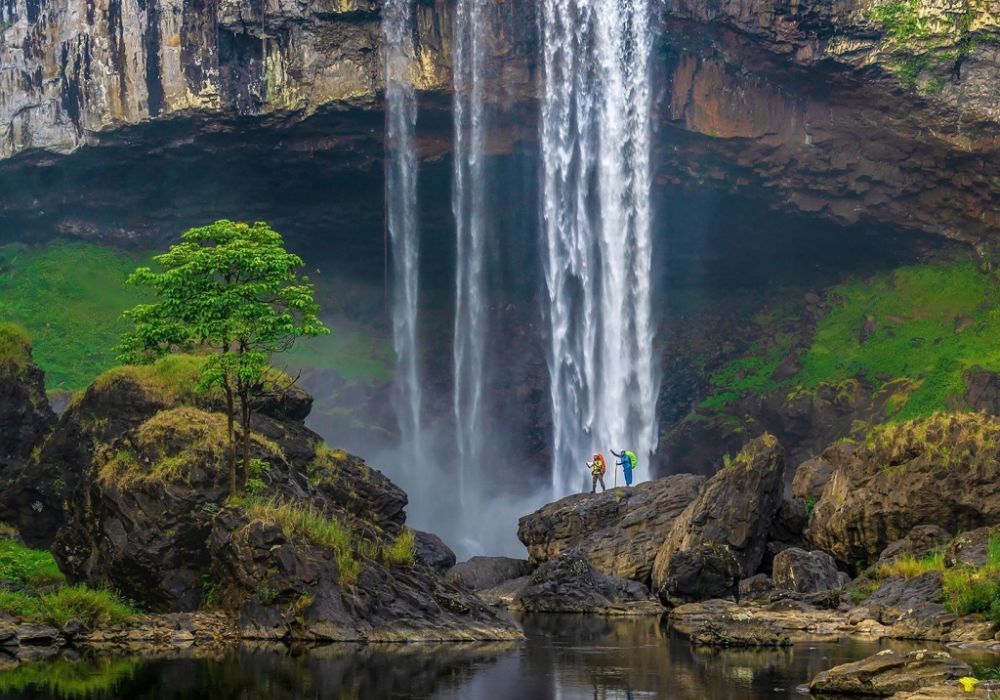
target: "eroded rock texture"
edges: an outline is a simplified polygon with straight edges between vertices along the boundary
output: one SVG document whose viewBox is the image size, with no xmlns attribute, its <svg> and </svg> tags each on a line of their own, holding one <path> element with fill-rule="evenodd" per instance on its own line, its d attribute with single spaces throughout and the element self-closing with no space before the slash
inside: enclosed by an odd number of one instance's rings
<svg viewBox="0 0 1000 700">
<path fill-rule="evenodd" d="M 665 600 L 673 602 L 704 599 L 728 591 L 735 592 L 738 581 L 755 573 L 763 560 L 768 532 L 781 505 L 784 479 L 784 452 L 774 436 L 766 434 L 747 443 L 739 455 L 706 482 L 697 497 L 676 519 L 654 562 L 652 573 L 653 589 Z"/>
<path fill-rule="evenodd" d="M 705 477 L 684 474 L 639 484 L 632 488 L 615 489 L 597 494 L 578 494 L 564 498 L 519 519 L 518 536 L 528 549 L 529 556 L 535 564 L 555 560 L 563 551 L 578 551 L 593 568 L 605 574 L 648 583 L 653 562 L 669 532 L 674 520 L 696 497 Z"/>
<path fill-rule="evenodd" d="M 807 533 L 810 543 L 848 565 L 873 563 L 888 545 L 906 537 L 918 525 L 932 525 L 949 532 L 962 532 L 1000 522 L 1000 473 L 995 436 L 1000 435 L 1000 425 L 995 418 L 979 414 L 953 414 L 916 420 L 902 425 L 877 428 L 866 442 L 844 453 L 813 512 Z"/>
</svg>

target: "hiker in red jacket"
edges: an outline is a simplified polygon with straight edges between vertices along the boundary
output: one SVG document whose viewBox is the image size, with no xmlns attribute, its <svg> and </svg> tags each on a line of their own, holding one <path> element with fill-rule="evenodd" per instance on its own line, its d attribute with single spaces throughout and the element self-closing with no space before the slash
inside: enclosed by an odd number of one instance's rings
<svg viewBox="0 0 1000 700">
<path fill-rule="evenodd" d="M 606 463 L 603 454 L 599 453 L 595 453 L 592 461 L 587 462 L 587 466 L 590 470 L 592 475 L 592 489 L 591 493 L 595 493 L 597 484 L 599 481 L 603 492 L 606 489 L 602 476 L 606 473 Z"/>
</svg>

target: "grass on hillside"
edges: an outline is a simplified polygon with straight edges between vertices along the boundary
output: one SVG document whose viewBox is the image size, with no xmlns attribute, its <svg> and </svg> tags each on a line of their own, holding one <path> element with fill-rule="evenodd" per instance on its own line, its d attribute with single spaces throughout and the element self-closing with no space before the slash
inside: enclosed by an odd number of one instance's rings
<svg viewBox="0 0 1000 700">
<path fill-rule="evenodd" d="M 140 290 L 125 285 L 125 279 L 139 264 L 149 264 L 149 255 L 86 243 L 56 241 L 42 246 L 11 244 L 0 247 L 0 320 L 13 322 L 24 328 L 31 338 L 35 359 L 46 372 L 46 383 L 49 390 L 75 391 L 87 386 L 93 378 L 116 363 L 114 347 L 126 326 L 120 316 L 123 311 L 146 299 Z"/>
<path fill-rule="evenodd" d="M 34 587 L 46 586 L 64 583 L 66 579 L 59 569 L 51 553 L 26 547 L 13 540 L 0 540 L 0 580 L 7 581 Z"/>
<path fill-rule="evenodd" d="M 896 560 L 879 566 L 876 576 L 881 579 L 897 576 L 907 578 L 914 578 L 932 571 L 941 571 L 943 575 L 943 590 L 946 608 L 955 615 L 967 615 L 977 613 L 984 613 L 1000 625 L 1000 532 L 990 538 L 986 563 L 980 568 L 963 567 L 945 568 L 942 552 L 936 552 L 921 558 L 905 555 Z"/>
<path fill-rule="evenodd" d="M 772 378 L 777 362 L 792 342 L 776 344 L 766 353 L 740 358 L 712 375 L 713 394 L 701 405 L 707 409 L 721 409 L 744 393 L 757 394 L 778 389 L 794 392 L 813 391 L 822 385 L 838 385 L 861 375 L 877 387 L 900 378 L 914 379 L 914 390 L 890 404 L 892 420 L 901 421 L 959 407 L 966 388 L 963 373 L 973 367 L 1000 372 L 1000 284 L 994 276 L 983 273 L 969 260 L 952 263 L 907 267 L 863 281 L 846 282 L 829 289 L 826 298 L 831 310 L 819 323 L 814 336 L 800 358 L 801 370 L 796 376 L 780 382 Z M 866 324 L 874 329 L 862 344 L 861 331 Z"/>
<path fill-rule="evenodd" d="M 0 247 L 0 322 L 12 322 L 26 331 L 32 342 L 36 362 L 46 371 L 46 386 L 49 391 L 78 391 L 88 386 L 94 378 L 118 364 L 114 348 L 129 324 L 120 317 L 123 311 L 150 299 L 143 290 L 125 284 L 126 277 L 139 266 L 152 264 L 152 253 L 127 251 L 112 247 L 80 242 L 55 241 L 40 245 L 9 244 Z M 390 379 L 392 371 L 393 354 L 391 342 L 362 327 L 338 328 L 335 323 L 333 335 L 303 341 L 279 360 L 296 369 L 333 369 L 349 383 Z M 4 339 L 0 334 L 0 363 L 4 355 Z"/>
</svg>

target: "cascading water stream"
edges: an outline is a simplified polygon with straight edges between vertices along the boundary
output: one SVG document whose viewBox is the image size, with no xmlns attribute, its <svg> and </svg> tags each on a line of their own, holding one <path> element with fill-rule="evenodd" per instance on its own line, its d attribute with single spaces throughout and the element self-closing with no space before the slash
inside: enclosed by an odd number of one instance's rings
<svg viewBox="0 0 1000 700">
<path fill-rule="evenodd" d="M 655 407 L 658 391 L 652 355 L 653 328 L 651 319 L 650 120 L 649 56 L 650 52 L 649 0 L 543 0 L 544 80 L 542 115 L 544 257 L 550 331 L 549 363 L 553 420 L 553 488 L 557 497 L 576 489 L 586 477 L 582 461 L 594 450 L 633 448 L 645 465 L 656 444 Z"/>
<path fill-rule="evenodd" d="M 413 463 L 419 464 L 422 452 L 421 439 L 421 384 L 417 335 L 418 311 L 419 235 L 417 220 L 417 173 L 418 165 L 413 142 L 417 110 L 415 89 L 407 75 L 413 55 L 413 0 L 387 0 L 382 17 L 382 27 L 385 39 L 386 121 L 386 202 L 387 224 L 391 241 L 394 279 L 392 312 L 394 346 L 397 360 L 396 375 L 396 401 L 403 451 L 410 453 Z"/>
<path fill-rule="evenodd" d="M 453 210 L 456 224 L 456 295 L 454 337 L 454 408 L 458 457 L 458 487 L 460 503 L 466 505 L 468 483 L 482 462 L 482 440 L 483 372 L 486 328 L 484 303 L 485 295 L 485 216 L 482 69 L 483 31 L 482 0 L 457 0 L 453 52 L 454 102 L 453 108 L 454 132 Z"/>
</svg>

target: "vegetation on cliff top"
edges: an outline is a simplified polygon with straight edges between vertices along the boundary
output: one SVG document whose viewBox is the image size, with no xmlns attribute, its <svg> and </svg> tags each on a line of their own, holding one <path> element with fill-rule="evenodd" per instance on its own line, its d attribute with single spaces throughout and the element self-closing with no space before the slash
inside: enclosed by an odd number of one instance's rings
<svg viewBox="0 0 1000 700">
<path fill-rule="evenodd" d="M 9 323 L 0 323 L 0 376 L 7 375 L 17 376 L 25 370 L 30 358 L 30 342 L 27 333 L 19 326 Z"/>
<path fill-rule="evenodd" d="M 286 250 L 282 236 L 263 222 L 247 223 L 222 220 L 183 232 L 180 242 L 153 259 L 159 268 L 139 267 L 128 279 L 128 283 L 149 288 L 157 300 L 138 305 L 124 313 L 134 327 L 122 335 L 118 348 L 124 362 L 144 364 L 168 354 L 201 349 L 208 352 L 199 373 L 198 386 L 201 390 L 218 389 L 225 398 L 227 456 L 231 497 L 237 495 L 237 438 L 244 475 L 249 471 L 251 456 L 251 418 L 256 400 L 275 387 L 275 375 L 269 370 L 272 356 L 290 349 L 298 338 L 319 336 L 331 333 L 319 319 L 312 283 L 299 273 L 305 261 Z M 240 437 L 234 428 L 236 419 L 243 429 Z"/>
<path fill-rule="evenodd" d="M 127 325 L 121 318 L 122 311 L 148 299 L 141 291 L 123 283 L 136 266 L 150 263 L 151 253 L 133 252 L 109 246 L 78 242 L 54 241 L 41 245 L 9 244 L 0 247 L 0 321 L 12 322 L 27 332 L 32 342 L 35 361 L 46 371 L 46 384 L 49 391 L 75 392 L 85 389 L 97 376 L 118 364 L 114 347 Z M 338 327 L 336 334 L 310 339 L 287 355 L 289 364 L 295 368 L 333 370 L 348 383 L 390 380 L 393 364 L 391 342 L 360 326 Z M 323 287 L 320 294 L 329 295 L 330 291 Z"/>
<path fill-rule="evenodd" d="M 965 371 L 977 367 L 1000 373 L 1000 284 L 994 276 L 982 272 L 969 260 L 959 262 L 907 267 L 863 281 L 845 282 L 826 291 L 826 302 L 831 310 L 818 324 L 811 339 L 796 339 L 783 332 L 765 349 L 754 348 L 749 355 L 727 365 L 712 375 L 713 394 L 701 405 L 703 409 L 722 409 L 744 394 L 758 395 L 772 391 L 812 392 L 822 385 L 834 385 L 861 378 L 878 388 L 903 378 L 912 379 L 913 389 L 890 403 L 890 420 L 900 421 L 962 407 L 962 398 L 966 390 Z M 799 343 L 799 370 L 787 379 L 776 379 L 774 370 L 787 353 Z"/>
</svg>

